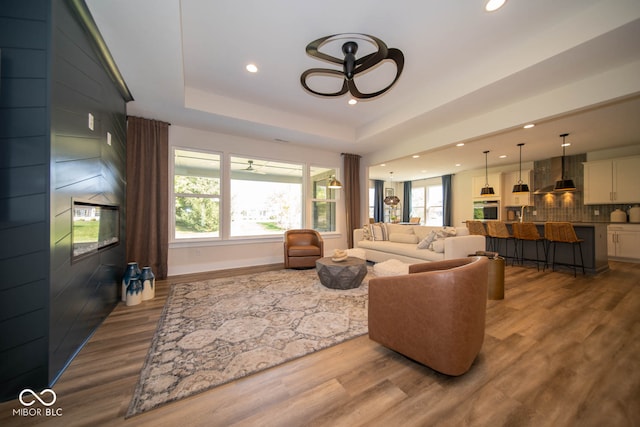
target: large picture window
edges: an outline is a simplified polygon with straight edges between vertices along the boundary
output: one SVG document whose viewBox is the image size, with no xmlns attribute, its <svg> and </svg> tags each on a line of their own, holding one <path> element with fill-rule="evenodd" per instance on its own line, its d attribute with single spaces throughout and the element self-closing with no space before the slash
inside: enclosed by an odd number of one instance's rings
<svg viewBox="0 0 640 427">
<path fill-rule="evenodd" d="M 282 161 L 277 161 L 245 156 L 236 156 L 190 149 L 175 148 L 173 155 L 173 241 L 222 240 L 265 237 L 283 235 L 286 230 L 300 228 L 312 228 L 321 232 L 337 232 L 337 204 L 338 190 L 329 188 L 329 181 L 338 174 L 336 169 Z"/>
<path fill-rule="evenodd" d="M 175 149 L 174 154 L 174 236 L 176 240 L 182 239 L 205 238 L 216 238 L 220 236 L 220 195 L 221 191 L 220 178 L 220 154 L 180 149 Z"/>
<path fill-rule="evenodd" d="M 242 157 L 230 157 L 230 191 L 231 197 L 230 216 L 231 220 L 230 229 L 230 237 L 282 234 L 286 229 L 301 228 L 302 216 L 303 165 L 290 163 L 278 162 Z"/>
</svg>

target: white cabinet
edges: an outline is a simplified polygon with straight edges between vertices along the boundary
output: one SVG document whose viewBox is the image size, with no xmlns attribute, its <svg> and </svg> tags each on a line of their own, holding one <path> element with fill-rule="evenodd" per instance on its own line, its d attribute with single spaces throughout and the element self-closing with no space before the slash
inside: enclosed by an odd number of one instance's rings
<svg viewBox="0 0 640 427">
<path fill-rule="evenodd" d="M 584 163 L 584 204 L 617 204 L 636 203 L 640 202 L 640 187 L 637 182 L 640 182 L 640 156 L 589 162 Z"/>
<path fill-rule="evenodd" d="M 492 173 L 488 175 L 488 183 L 490 187 L 493 187 L 495 195 L 493 196 L 488 196 L 496 199 L 500 199 L 502 194 L 502 173 Z M 481 176 L 477 176 L 472 178 L 472 198 L 479 198 L 486 196 L 481 196 L 481 190 L 485 187 L 486 179 L 484 174 Z"/>
<path fill-rule="evenodd" d="M 628 260 L 635 260 L 640 261 L 640 225 L 636 224 L 622 224 L 618 225 L 610 225 L 607 227 L 608 243 L 608 256 L 611 258 L 618 258 Z"/>
<path fill-rule="evenodd" d="M 522 183 L 529 185 L 530 193 L 512 193 L 513 186 L 517 184 L 521 173 L 518 171 L 506 173 L 503 175 L 504 189 L 502 200 L 503 206 L 526 206 L 533 205 L 532 196 L 533 192 L 532 183 L 532 171 L 528 170 L 522 170 Z"/>
</svg>

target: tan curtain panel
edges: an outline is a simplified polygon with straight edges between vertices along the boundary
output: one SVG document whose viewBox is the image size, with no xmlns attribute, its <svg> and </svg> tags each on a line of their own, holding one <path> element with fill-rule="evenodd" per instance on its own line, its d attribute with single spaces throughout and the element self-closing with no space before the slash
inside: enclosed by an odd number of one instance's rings
<svg viewBox="0 0 640 427">
<path fill-rule="evenodd" d="M 347 238 L 348 249 L 353 247 L 353 230 L 361 226 L 360 221 L 360 161 L 361 155 L 342 153 L 344 166 L 344 173 L 343 192 L 345 199 Z"/>
<path fill-rule="evenodd" d="M 128 117 L 127 124 L 127 187 L 126 196 L 126 254 L 128 262 L 137 262 L 140 267 L 150 266 L 157 278 L 167 278 L 168 240 L 168 123 L 136 117 Z"/>
</svg>

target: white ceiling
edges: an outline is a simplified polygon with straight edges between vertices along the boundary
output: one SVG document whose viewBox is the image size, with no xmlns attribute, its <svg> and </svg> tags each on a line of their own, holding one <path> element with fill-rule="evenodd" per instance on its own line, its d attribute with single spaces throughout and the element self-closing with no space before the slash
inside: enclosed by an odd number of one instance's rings
<svg viewBox="0 0 640 427">
<path fill-rule="evenodd" d="M 439 1 L 435 0 L 330 0 L 318 3 L 287 0 L 85 0 L 135 100 L 128 104 L 128 113 L 184 126 L 363 155 L 371 177 L 385 179 L 391 169 L 397 181 L 422 178 L 484 167 L 484 150 L 490 150 L 488 166 L 518 162 L 518 143 L 524 142 L 523 162 L 561 155 L 559 133 L 569 132 L 567 155 L 640 144 L 640 0 L 509 0 L 501 10 L 491 13 L 483 11 L 484 0 Z M 336 33 L 361 33 L 373 35 L 405 54 L 404 72 L 391 90 L 378 98 L 348 106 L 348 97 L 324 98 L 308 94 L 300 84 L 300 74 L 310 68 L 334 68 L 305 54 L 305 46 L 313 40 Z M 388 63 L 366 74 L 360 82 L 363 90 L 384 87 L 394 75 L 394 67 Z M 261 70 L 255 74 L 246 73 L 244 66 L 253 61 Z M 538 125 L 529 131 L 521 129 L 529 121 Z M 365 44 L 360 43 L 359 55 L 366 53 Z M 453 147 L 460 141 L 467 142 L 464 148 Z M 375 166 L 386 161 L 387 167 Z"/>
</svg>

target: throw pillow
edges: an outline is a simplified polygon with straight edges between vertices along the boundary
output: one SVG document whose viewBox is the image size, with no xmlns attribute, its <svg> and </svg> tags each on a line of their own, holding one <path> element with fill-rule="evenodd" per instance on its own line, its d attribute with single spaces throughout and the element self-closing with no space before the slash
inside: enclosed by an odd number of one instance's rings
<svg viewBox="0 0 640 427">
<path fill-rule="evenodd" d="M 445 239 L 438 239 L 440 240 L 435 240 L 432 244 L 432 250 L 437 253 L 444 253 Z"/>
<path fill-rule="evenodd" d="M 371 232 L 371 229 L 369 224 L 363 226 L 363 240 L 373 240 Z"/>
<path fill-rule="evenodd" d="M 433 229 L 422 241 L 420 241 L 418 245 L 418 249 L 428 249 L 431 244 L 436 238 L 437 234 Z"/>
<path fill-rule="evenodd" d="M 387 241 L 388 239 L 388 234 L 386 224 L 382 223 L 376 223 L 371 226 L 371 230 L 372 240 L 377 241 Z"/>
<path fill-rule="evenodd" d="M 401 243 L 408 243 L 413 244 L 418 243 L 418 238 L 415 234 L 399 233 L 391 233 L 389 236 L 389 241 Z"/>
</svg>

